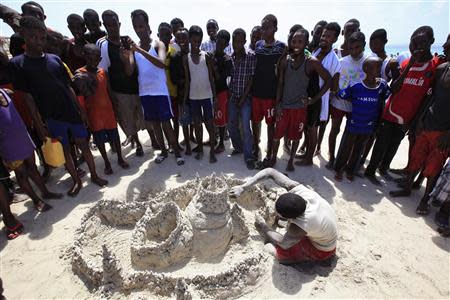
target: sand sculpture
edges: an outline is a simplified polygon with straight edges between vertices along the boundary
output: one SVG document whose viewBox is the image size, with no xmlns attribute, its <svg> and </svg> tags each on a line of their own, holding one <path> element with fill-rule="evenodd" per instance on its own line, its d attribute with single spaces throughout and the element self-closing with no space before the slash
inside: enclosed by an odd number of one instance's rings
<svg viewBox="0 0 450 300">
<path fill-rule="evenodd" d="M 268 268 L 268 256 L 263 251 L 263 245 L 253 226 L 255 213 L 270 221 L 274 216 L 272 201 L 278 196 L 275 192 L 256 186 L 236 199 L 230 199 L 227 194 L 230 187 L 241 182 L 214 174 L 208 177 L 191 180 L 179 187 L 154 195 L 149 195 L 141 201 L 126 203 L 116 200 L 102 200 L 97 203 L 86 213 L 77 232 L 77 237 L 71 251 L 71 259 L 73 271 L 82 278 L 89 288 L 105 297 L 145 290 L 157 295 L 189 300 L 193 297 L 214 298 L 235 297 L 245 292 L 245 288 L 256 283 L 261 274 Z"/>
</svg>

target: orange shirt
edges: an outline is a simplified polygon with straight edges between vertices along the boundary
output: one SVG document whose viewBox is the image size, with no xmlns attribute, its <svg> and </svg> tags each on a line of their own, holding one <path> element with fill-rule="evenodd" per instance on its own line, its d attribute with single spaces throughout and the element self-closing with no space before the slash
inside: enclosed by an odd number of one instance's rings
<svg viewBox="0 0 450 300">
<path fill-rule="evenodd" d="M 84 104 L 86 109 L 90 130 L 93 132 L 99 131 L 105 129 L 112 129 L 117 128 L 117 124 L 111 100 L 107 88 L 107 79 L 105 71 L 103 69 L 99 68 L 97 72 L 97 88 L 94 95 L 88 97 L 84 97 Z M 78 69 L 78 72 L 86 73 L 88 72 L 85 67 Z"/>
</svg>

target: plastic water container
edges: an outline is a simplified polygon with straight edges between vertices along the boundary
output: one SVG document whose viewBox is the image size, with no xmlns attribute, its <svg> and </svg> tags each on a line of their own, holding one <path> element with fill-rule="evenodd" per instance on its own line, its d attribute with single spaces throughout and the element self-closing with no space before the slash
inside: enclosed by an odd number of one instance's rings
<svg viewBox="0 0 450 300">
<path fill-rule="evenodd" d="M 53 167 L 58 167 L 62 166 L 65 162 L 64 152 L 63 151 L 62 144 L 56 139 L 49 138 L 47 137 L 45 142 L 42 147 L 42 151 L 44 156 L 45 162 L 49 165 Z"/>
</svg>

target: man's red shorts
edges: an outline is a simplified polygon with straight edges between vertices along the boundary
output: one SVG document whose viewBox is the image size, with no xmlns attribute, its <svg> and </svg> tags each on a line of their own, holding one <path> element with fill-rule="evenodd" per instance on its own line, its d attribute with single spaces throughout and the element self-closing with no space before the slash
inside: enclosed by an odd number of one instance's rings
<svg viewBox="0 0 450 300">
<path fill-rule="evenodd" d="M 348 117 L 349 113 L 347 112 L 337 108 L 331 105 L 330 106 L 330 112 L 331 118 L 336 120 L 337 119 L 343 119 L 344 116 Z"/>
<path fill-rule="evenodd" d="M 278 246 L 276 246 L 276 256 L 280 262 L 285 261 L 293 263 L 295 262 L 310 261 L 321 261 L 326 260 L 335 255 L 335 249 L 331 251 L 322 251 L 314 247 L 308 237 L 305 237 L 294 246 L 285 250 Z"/>
<path fill-rule="evenodd" d="M 413 172 L 417 172 L 423 168 L 423 175 L 426 177 L 433 177 L 439 175 L 440 172 L 445 162 L 449 155 L 449 151 L 441 151 L 438 147 L 438 143 L 441 136 L 446 133 L 443 131 L 427 131 L 423 130 L 417 137 L 411 152 L 411 156 L 408 168 L 408 171 Z"/>
<path fill-rule="evenodd" d="M 264 117 L 266 121 L 267 126 L 268 125 L 273 125 L 275 122 L 275 99 L 273 99 L 253 97 L 252 100 L 252 122 L 258 123 L 262 121 Z"/>
<path fill-rule="evenodd" d="M 217 108 L 215 112 L 215 126 L 219 127 L 223 127 L 227 125 L 228 115 L 228 108 L 227 110 L 228 104 L 229 93 L 228 89 L 218 93 L 217 96 L 217 102 L 216 106 Z"/>
<path fill-rule="evenodd" d="M 299 108 L 295 109 L 282 109 L 282 117 L 277 121 L 276 126 L 274 137 L 276 139 L 280 139 L 286 135 L 288 139 L 296 141 L 300 139 L 302 135 L 303 130 L 306 123 L 307 115 L 307 110 L 304 108 Z"/>
</svg>

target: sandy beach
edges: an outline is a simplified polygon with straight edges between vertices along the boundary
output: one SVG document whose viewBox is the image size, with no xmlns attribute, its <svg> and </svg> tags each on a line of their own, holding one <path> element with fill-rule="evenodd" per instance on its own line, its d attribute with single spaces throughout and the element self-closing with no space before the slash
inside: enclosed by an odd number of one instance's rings
<svg viewBox="0 0 450 300">
<path fill-rule="evenodd" d="M 312 167 L 296 167 L 295 172 L 287 174 L 292 178 L 314 189 L 334 207 L 338 217 L 339 235 L 336 260 L 330 266 L 282 266 L 270 257 L 263 262 L 266 271 L 256 280 L 255 284 L 243 288 L 238 297 L 254 299 L 313 298 L 400 298 L 449 299 L 449 260 L 450 240 L 440 236 L 433 221 L 435 208 L 429 216 L 420 217 L 415 214 L 415 209 L 423 193 L 424 186 L 407 198 L 389 198 L 388 191 L 396 188 L 393 183 L 383 182 L 383 186 L 375 187 L 368 181 L 357 177 L 353 183 L 344 180 L 340 183 L 333 180 L 334 173 L 325 168 L 326 160 L 321 156 L 316 156 Z M 130 203 L 149 193 L 153 193 L 177 187 L 197 176 L 208 176 L 212 173 L 223 174 L 243 180 L 257 172 L 247 170 L 241 157 L 230 156 L 230 141 L 226 142 L 227 151 L 219 155 L 217 164 L 209 164 L 206 156 L 201 162 L 187 156 L 185 166 L 177 166 L 173 155 L 159 166 L 153 162 L 156 154 L 151 149 L 147 134 L 141 131 L 140 135 L 145 141 L 145 156 L 139 159 L 129 147 L 123 150 L 132 168 L 123 171 L 117 164 L 113 164 L 114 174 L 107 177 L 110 185 L 100 190 L 89 182 L 89 175 L 84 178 L 84 186 L 78 197 L 48 201 L 54 209 L 44 214 L 36 214 L 30 200 L 12 205 L 12 211 L 25 226 L 25 235 L 8 242 L 3 232 L 0 236 L 0 273 L 5 289 L 4 295 L 9 299 L 93 299 L 102 297 L 98 291 L 90 289 L 72 270 L 71 254 L 76 232 L 85 213 L 100 199 L 112 199 Z M 59 192 L 66 192 L 72 182 L 61 168 L 54 172 L 48 187 Z M 113 299 L 141 299 L 160 298 L 146 289 L 126 294 L 114 294 Z M 405 138 L 391 167 L 400 168 L 406 164 L 408 146 Z M 280 150 L 276 169 L 284 172 L 288 156 Z M 96 164 L 100 171 L 104 169 L 99 152 L 95 150 Z M 327 135 L 323 142 L 322 156 L 327 157 Z M 263 252 L 265 247 L 262 242 L 254 242 Z M 265 146 L 265 136 L 261 144 L 263 151 Z"/>
</svg>

